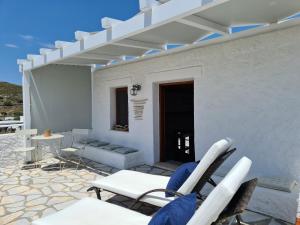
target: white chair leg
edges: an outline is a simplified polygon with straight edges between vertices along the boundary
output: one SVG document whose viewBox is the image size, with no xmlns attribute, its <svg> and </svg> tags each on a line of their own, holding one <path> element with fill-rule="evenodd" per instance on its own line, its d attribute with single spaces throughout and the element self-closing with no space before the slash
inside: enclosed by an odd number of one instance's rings
<svg viewBox="0 0 300 225">
<path fill-rule="evenodd" d="M 16 165 L 19 170 L 21 170 L 20 165 L 19 167 L 18 153 L 16 152 L 14 152 L 15 156 Z"/>
<path fill-rule="evenodd" d="M 58 141 L 57 154 L 60 161 L 59 164 L 60 162 L 60 171 L 62 172 L 64 168 L 66 163 L 65 164 L 65 160 L 66 162 L 65 157 L 61 150 L 62 140 L 60 140 Z M 62 161 L 64 161 L 63 165 L 62 166 Z"/>
<path fill-rule="evenodd" d="M 19 154 L 21 153 L 15 152 L 15 158 L 17 166 L 19 170 L 22 170 L 22 163 L 20 166 L 19 158 Z"/>
<path fill-rule="evenodd" d="M 64 168 L 65 164 L 66 163 L 63 164 L 62 162 L 64 161 L 62 159 L 66 158 L 64 157 L 62 152 L 60 150 L 60 154 L 57 150 L 57 156 L 59 160 L 59 167 L 61 172 Z"/>
<path fill-rule="evenodd" d="M 62 161 L 60 157 L 61 156 L 58 157 L 59 161 L 59 170 L 62 171 L 63 169 Z"/>
<path fill-rule="evenodd" d="M 60 163 L 62 164 L 62 170 L 63 170 L 68 162 L 67 161 L 64 157 L 63 159 L 65 160 L 60 159 Z"/>
<path fill-rule="evenodd" d="M 38 156 L 39 153 L 37 147 L 33 152 L 33 156 L 35 164 L 35 168 L 38 168 L 39 166 L 38 162 L 39 158 L 39 154 Z"/>
<path fill-rule="evenodd" d="M 79 166 L 81 164 L 85 166 L 86 168 L 86 165 L 82 158 L 84 157 L 82 157 L 84 149 L 79 150 L 81 151 L 78 157 L 79 157 L 78 165 L 77 166 L 77 170 Z"/>
</svg>

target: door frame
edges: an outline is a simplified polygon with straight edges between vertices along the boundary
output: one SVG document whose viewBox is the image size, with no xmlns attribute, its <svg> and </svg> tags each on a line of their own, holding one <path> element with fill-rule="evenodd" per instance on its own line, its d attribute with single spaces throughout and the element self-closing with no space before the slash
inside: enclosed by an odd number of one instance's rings
<svg viewBox="0 0 300 225">
<path fill-rule="evenodd" d="M 159 133 L 160 147 L 159 152 L 160 150 L 160 162 L 164 162 L 166 160 L 165 141 L 165 107 L 164 88 L 167 87 L 172 86 L 189 85 L 193 84 L 193 91 L 195 95 L 195 84 L 194 80 L 188 80 L 186 81 L 182 81 L 166 83 L 160 83 L 159 86 L 159 128 L 160 132 Z M 194 116 L 194 134 L 195 132 L 195 114 Z M 193 99 L 194 109 L 195 112 L 195 103 Z"/>
</svg>

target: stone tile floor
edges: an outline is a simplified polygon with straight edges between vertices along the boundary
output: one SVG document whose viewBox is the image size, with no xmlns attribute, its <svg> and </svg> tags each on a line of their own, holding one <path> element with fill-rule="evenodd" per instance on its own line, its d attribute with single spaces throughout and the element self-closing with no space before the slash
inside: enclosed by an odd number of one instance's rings
<svg viewBox="0 0 300 225">
<path fill-rule="evenodd" d="M 57 167 L 53 168 L 49 165 L 57 165 L 57 160 L 53 158 L 46 159 L 48 165 L 42 168 L 21 168 L 16 161 L 16 157 L 13 150 L 21 145 L 20 140 L 13 135 L 0 135 L 0 225 L 24 225 L 31 224 L 32 221 L 41 217 L 51 214 L 68 206 L 76 201 L 85 197 L 96 197 L 93 192 L 85 192 L 90 187 L 89 182 L 118 171 L 117 169 L 88 160 L 84 160 L 88 167 L 80 168 L 77 172 L 74 164 L 68 163 L 61 172 Z M 269 224 L 287 224 L 267 216 L 251 212 L 245 212 L 242 217 L 245 223 L 262 225 Z M 131 204 L 133 200 L 120 196 L 116 196 L 107 192 L 102 193 L 103 200 L 123 206 Z M 171 171 L 145 165 L 142 165 L 132 169 L 142 172 L 169 176 Z M 149 215 L 153 214 L 158 209 L 149 205 L 143 204 L 138 210 L 143 213 Z"/>
</svg>

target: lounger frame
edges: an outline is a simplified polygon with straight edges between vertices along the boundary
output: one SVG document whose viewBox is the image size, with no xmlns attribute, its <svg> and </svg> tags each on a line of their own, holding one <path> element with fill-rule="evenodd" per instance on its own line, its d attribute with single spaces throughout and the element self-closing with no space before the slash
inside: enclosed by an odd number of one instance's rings
<svg viewBox="0 0 300 225">
<path fill-rule="evenodd" d="M 244 212 L 246 210 L 247 206 L 251 199 L 253 193 L 257 185 L 257 183 L 258 179 L 256 178 L 243 183 L 234 196 L 227 206 L 220 215 L 215 223 L 211 225 L 216 225 L 221 224 L 226 220 L 234 216 L 238 225 L 241 225 L 241 221 L 242 221 L 240 214 Z"/>
<path fill-rule="evenodd" d="M 217 186 L 216 182 L 211 178 L 212 176 L 216 171 L 226 160 L 228 158 L 236 151 L 236 148 L 230 150 L 228 150 L 216 158 L 212 164 L 210 165 L 201 178 L 195 186 L 192 192 L 198 193 L 197 194 L 200 199 L 202 198 L 201 191 L 205 185 L 207 183 L 208 183 L 215 187 Z"/>
<path fill-rule="evenodd" d="M 226 151 L 215 159 L 214 161 L 208 168 L 195 186 L 192 192 L 196 192 L 199 199 L 202 199 L 202 194 L 201 196 L 200 192 L 206 183 L 208 183 L 215 187 L 217 185 L 216 184 L 211 177 L 218 168 L 223 164 L 226 159 L 236 151 L 236 148 L 232 149 L 230 149 Z M 134 202 L 130 207 L 131 208 L 135 206 L 138 202 L 141 202 L 142 198 L 146 196 L 148 194 L 156 192 L 164 192 L 171 193 L 178 197 L 184 195 L 178 192 L 175 192 L 171 190 L 163 189 L 153 189 L 155 190 L 150 190 L 136 198 Z M 114 194 L 119 195 L 121 194 L 113 192 L 112 191 L 103 189 L 93 186 L 94 187 L 90 187 L 87 191 L 95 191 L 96 195 L 99 200 L 101 200 L 101 191 L 107 191 Z M 198 163 L 200 162 L 199 160 Z"/>
</svg>

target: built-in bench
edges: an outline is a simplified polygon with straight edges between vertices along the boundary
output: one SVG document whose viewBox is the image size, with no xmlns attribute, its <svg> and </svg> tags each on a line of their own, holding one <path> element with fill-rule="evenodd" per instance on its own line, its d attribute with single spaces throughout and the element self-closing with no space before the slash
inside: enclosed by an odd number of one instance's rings
<svg viewBox="0 0 300 225">
<path fill-rule="evenodd" d="M 114 167 L 120 169 L 127 169 L 143 164 L 143 154 L 139 151 L 135 149 L 122 146 L 118 145 L 109 144 L 109 143 L 91 139 L 86 139 L 88 140 L 83 140 L 79 143 L 77 143 L 73 146 L 78 148 L 85 147 L 84 152 L 82 156 L 85 158 L 92 160 L 96 162 Z"/>
</svg>

